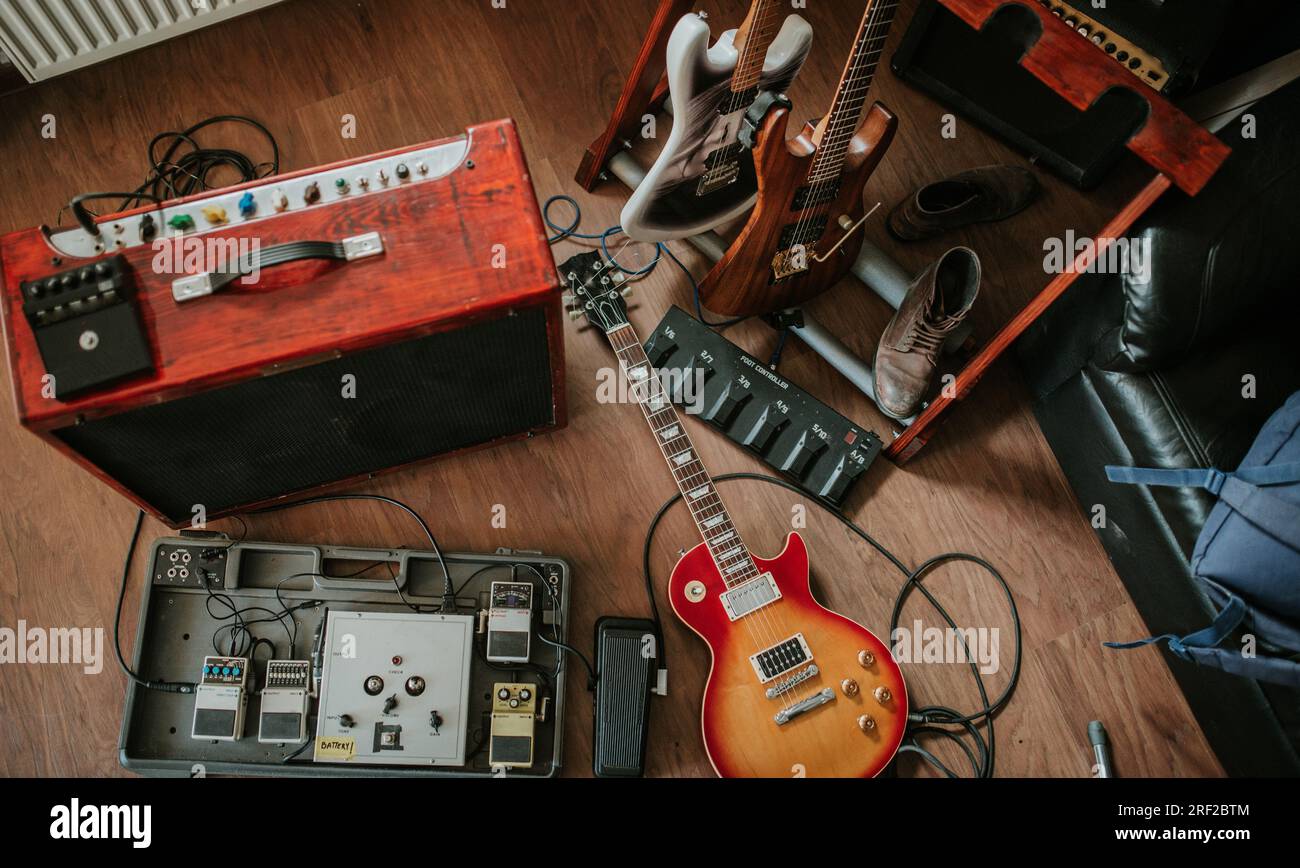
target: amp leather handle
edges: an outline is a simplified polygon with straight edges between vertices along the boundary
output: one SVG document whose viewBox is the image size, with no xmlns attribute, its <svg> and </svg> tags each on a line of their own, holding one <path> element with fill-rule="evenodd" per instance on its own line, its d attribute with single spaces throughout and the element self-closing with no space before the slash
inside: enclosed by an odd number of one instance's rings
<svg viewBox="0 0 1300 868">
<path fill-rule="evenodd" d="M 172 292 L 175 302 L 181 303 L 210 295 L 223 289 L 248 273 L 292 262 L 310 259 L 330 259 L 348 262 L 383 254 L 383 243 L 378 231 L 338 241 L 302 241 L 279 244 L 257 252 L 249 263 L 236 262 L 232 270 L 214 271 L 180 277 L 173 281 Z"/>
</svg>

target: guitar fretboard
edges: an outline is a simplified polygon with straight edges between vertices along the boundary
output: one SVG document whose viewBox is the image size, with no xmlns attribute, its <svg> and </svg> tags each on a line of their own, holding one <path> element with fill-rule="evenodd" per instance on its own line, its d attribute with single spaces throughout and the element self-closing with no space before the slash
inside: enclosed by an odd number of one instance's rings
<svg viewBox="0 0 1300 868">
<path fill-rule="evenodd" d="M 728 587 L 734 586 L 758 575 L 759 571 L 733 523 L 695 449 L 660 379 L 654 370 L 634 329 L 629 324 L 608 331 L 607 336 L 616 353 L 632 394 L 637 399 L 695 523 Z"/>
<path fill-rule="evenodd" d="M 854 135 L 898 6 L 898 0 L 872 0 L 865 11 L 852 51 L 847 61 L 820 141 L 807 179 L 809 184 L 825 183 L 838 177 L 849 145 Z"/>
<path fill-rule="evenodd" d="M 730 87 L 733 92 L 744 93 L 757 86 L 764 68 L 767 52 L 777 32 L 781 19 L 782 0 L 754 0 L 748 16 L 737 37 L 741 42 L 737 47 L 739 54 Z"/>
</svg>

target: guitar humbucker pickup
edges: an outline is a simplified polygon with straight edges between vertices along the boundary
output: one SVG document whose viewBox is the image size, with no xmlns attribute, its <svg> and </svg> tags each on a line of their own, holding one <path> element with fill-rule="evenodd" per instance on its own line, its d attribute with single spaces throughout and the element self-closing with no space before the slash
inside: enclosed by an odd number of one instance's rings
<svg viewBox="0 0 1300 868">
<path fill-rule="evenodd" d="M 780 590 L 770 572 L 766 572 L 745 583 L 730 589 L 720 595 L 721 600 L 729 619 L 733 622 L 781 598 Z"/>
<path fill-rule="evenodd" d="M 802 633 L 796 633 L 791 637 L 752 655 L 749 659 L 762 683 L 766 683 L 811 660 L 812 653 Z"/>
</svg>

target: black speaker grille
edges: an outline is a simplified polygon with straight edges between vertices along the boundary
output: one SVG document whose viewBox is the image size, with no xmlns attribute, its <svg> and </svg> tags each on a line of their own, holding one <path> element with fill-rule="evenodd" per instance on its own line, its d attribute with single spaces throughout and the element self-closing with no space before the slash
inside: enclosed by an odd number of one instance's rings
<svg viewBox="0 0 1300 868">
<path fill-rule="evenodd" d="M 211 514 L 555 423 L 545 314 L 539 308 L 494 320 L 361 352 L 300 369 L 237 384 L 57 430 L 54 434 L 177 524 L 191 520 L 193 506 L 200 503 Z M 355 376 L 355 397 L 343 397 L 346 375 Z"/>
</svg>

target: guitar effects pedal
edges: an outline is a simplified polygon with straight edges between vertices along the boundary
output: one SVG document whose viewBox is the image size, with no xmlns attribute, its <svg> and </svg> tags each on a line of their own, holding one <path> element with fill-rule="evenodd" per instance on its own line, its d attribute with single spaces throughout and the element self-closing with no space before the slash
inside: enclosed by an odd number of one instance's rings
<svg viewBox="0 0 1300 868">
<path fill-rule="evenodd" d="M 262 743 L 302 743 L 307 737 L 306 727 L 310 697 L 311 662 L 306 660 L 270 660 L 267 664 L 266 676 L 260 698 L 258 741 Z"/>
<path fill-rule="evenodd" d="M 489 763 L 494 768 L 509 768 L 530 767 L 533 763 L 534 732 L 537 715 L 537 696 L 536 685 L 523 683 L 496 683 L 494 688 L 489 747 Z"/>
<path fill-rule="evenodd" d="M 242 738 L 247 703 L 248 671 L 248 659 L 240 657 L 207 656 L 204 660 L 200 681 L 195 692 L 195 709 L 191 734 L 194 739 L 218 741 L 234 741 Z"/>
<path fill-rule="evenodd" d="M 487 635 L 487 660 L 496 663 L 520 663 L 529 661 L 530 651 L 533 585 L 529 582 L 503 582 L 492 582 L 490 593 L 491 603 L 488 614 Z"/>
</svg>

